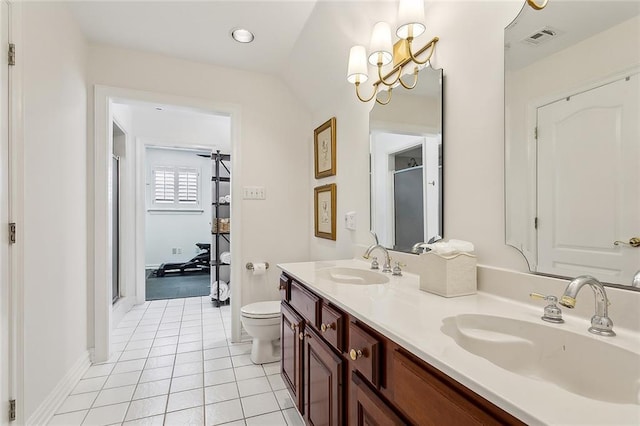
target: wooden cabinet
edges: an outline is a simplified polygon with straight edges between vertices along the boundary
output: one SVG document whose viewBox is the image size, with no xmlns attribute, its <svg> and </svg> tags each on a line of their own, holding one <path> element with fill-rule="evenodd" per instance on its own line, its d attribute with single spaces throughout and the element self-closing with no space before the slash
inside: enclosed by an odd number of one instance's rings
<svg viewBox="0 0 640 426">
<path fill-rule="evenodd" d="M 305 333 L 304 346 L 304 375 L 303 379 L 305 396 L 305 418 L 310 425 L 327 425 L 336 426 L 344 424 L 343 419 L 343 396 L 344 366 L 345 362 L 341 356 L 335 353 L 328 344 L 324 342 L 316 332 L 310 327 Z"/>
<path fill-rule="evenodd" d="M 407 424 L 385 403 L 357 372 L 353 371 L 352 376 L 354 403 L 354 411 L 352 424 L 359 426 L 398 426 Z"/>
<path fill-rule="evenodd" d="M 298 334 L 304 332 L 304 322 L 284 301 L 281 305 L 282 309 L 281 334 L 281 372 L 283 379 L 291 394 L 292 398 L 300 412 L 304 413 L 303 395 L 302 386 L 302 366 L 303 346 Z"/>
<path fill-rule="evenodd" d="M 420 425 L 451 424 L 455 425 L 494 424 L 523 425 L 520 421 L 419 358 L 359 320 L 355 319 L 286 274 L 279 279 L 282 298 L 282 376 L 307 424 L 315 426 L 363 425 Z"/>
</svg>

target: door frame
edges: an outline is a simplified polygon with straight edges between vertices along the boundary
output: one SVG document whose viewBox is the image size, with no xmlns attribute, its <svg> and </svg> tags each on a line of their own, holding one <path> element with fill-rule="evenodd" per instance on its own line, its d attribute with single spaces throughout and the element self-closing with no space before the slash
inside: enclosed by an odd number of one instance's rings
<svg viewBox="0 0 640 426">
<path fill-rule="evenodd" d="M 23 65 L 19 52 L 16 64 L 8 67 L 7 118 L 8 170 L 2 191 L 7 191 L 9 204 L 6 213 L 9 221 L 17 224 L 17 237 L 15 245 L 8 243 L 8 224 L 2 224 L 4 228 L 0 234 L 5 239 L 2 244 L 8 244 L 8 257 L 3 263 L 8 270 L 8 283 L 0 283 L 8 296 L 6 303 L 0 304 L 0 314 L 7 323 L 7 328 L 2 330 L 7 332 L 7 354 L 7 371 L 2 371 L 0 375 L 2 389 L 8 391 L 8 396 L 1 392 L 0 407 L 7 410 L 2 413 L 0 424 L 8 421 L 8 399 L 16 399 L 16 424 L 25 423 L 24 412 L 24 295 L 23 287 L 24 277 L 24 186 L 24 140 L 24 120 L 22 99 Z M 15 44 L 18 50 L 22 48 L 22 3 L 12 0 L 1 0 L 7 5 L 8 19 L 8 41 Z"/>
<path fill-rule="evenodd" d="M 111 201 L 109 197 L 109 184 L 111 180 L 112 127 L 113 113 L 111 108 L 112 102 L 133 103 L 139 102 L 174 105 L 216 114 L 228 115 L 231 119 L 232 168 L 235 172 L 231 190 L 233 199 L 241 200 L 242 196 L 240 151 L 241 109 L 239 105 L 218 102 L 202 99 L 100 85 L 94 85 L 93 173 L 94 183 L 93 218 L 92 222 L 93 230 L 93 289 L 94 294 L 93 315 L 94 347 L 93 362 L 103 362 L 109 359 L 112 309 L 111 300 Z M 136 271 L 144 269 L 144 216 L 140 219 L 142 209 L 136 207 L 135 232 L 135 247 L 123 248 L 123 254 L 134 253 Z M 231 249 L 233 258 L 239 259 L 242 228 L 238 226 L 231 237 Z M 232 340 L 236 341 L 240 340 L 240 325 L 239 316 L 232 314 Z M 231 221 L 240 223 L 242 203 L 236 203 L 231 211 Z M 231 268 L 232 280 L 241 276 L 240 262 L 235 262 Z M 232 312 L 239 312 L 241 305 L 241 297 L 233 297 L 231 304 Z M 137 302 L 144 303 L 140 298 L 140 290 L 145 282 L 135 282 Z M 136 170 L 137 187 L 139 188 L 139 179 L 144 178 L 144 171 Z M 136 194 L 136 204 L 144 203 L 144 194 Z M 136 274 L 136 281 L 140 280 L 141 274 Z M 136 143 L 136 154 L 140 144 Z"/>
</svg>

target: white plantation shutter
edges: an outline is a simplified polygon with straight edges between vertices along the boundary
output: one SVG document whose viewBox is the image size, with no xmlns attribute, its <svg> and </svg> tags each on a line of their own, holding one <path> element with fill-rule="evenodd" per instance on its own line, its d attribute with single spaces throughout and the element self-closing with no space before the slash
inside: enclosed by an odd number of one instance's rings
<svg viewBox="0 0 640 426">
<path fill-rule="evenodd" d="M 196 169 L 182 169 L 178 171 L 178 202 L 186 204 L 196 204 L 198 200 L 198 174 Z"/>
<path fill-rule="evenodd" d="M 158 207 L 167 208 L 171 210 L 178 209 L 191 209 L 199 207 L 199 172 L 197 168 L 175 167 L 171 167 L 164 166 L 154 168 L 152 173 L 153 183 L 153 203 Z"/>
<path fill-rule="evenodd" d="M 154 202 L 163 204 L 175 202 L 175 174 L 174 170 L 165 168 L 154 169 Z"/>
</svg>

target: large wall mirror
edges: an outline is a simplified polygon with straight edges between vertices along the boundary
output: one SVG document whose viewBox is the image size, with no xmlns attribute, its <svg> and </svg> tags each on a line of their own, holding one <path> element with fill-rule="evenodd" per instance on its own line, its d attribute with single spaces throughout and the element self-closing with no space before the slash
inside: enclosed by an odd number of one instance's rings
<svg viewBox="0 0 640 426">
<path fill-rule="evenodd" d="M 393 89 L 391 101 L 387 105 L 376 104 L 370 113 L 371 229 L 377 234 L 380 245 L 398 251 L 410 252 L 414 245 L 443 235 L 443 189 L 442 87 L 443 71 L 427 67 L 420 70 L 417 87 L 408 90 L 400 86 Z"/>
<path fill-rule="evenodd" d="M 505 31 L 505 174 L 506 242 L 520 250 L 526 258 L 532 272 L 567 277 L 589 274 L 608 284 L 630 287 L 634 276 L 640 268 L 640 247 L 633 247 L 632 238 L 640 237 L 640 1 L 572 1 L 550 0 L 545 8 L 538 11 L 526 5 Z"/>
</svg>

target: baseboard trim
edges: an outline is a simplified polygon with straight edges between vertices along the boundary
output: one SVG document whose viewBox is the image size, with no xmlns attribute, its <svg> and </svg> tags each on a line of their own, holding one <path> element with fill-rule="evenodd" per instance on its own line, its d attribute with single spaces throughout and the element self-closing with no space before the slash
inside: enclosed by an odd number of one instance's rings
<svg viewBox="0 0 640 426">
<path fill-rule="evenodd" d="M 58 408 L 75 387 L 91 365 L 90 356 L 90 352 L 86 350 L 55 387 L 52 391 L 38 407 L 25 423 L 27 425 L 44 425 L 48 424 Z"/>
</svg>

